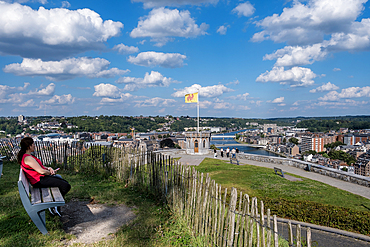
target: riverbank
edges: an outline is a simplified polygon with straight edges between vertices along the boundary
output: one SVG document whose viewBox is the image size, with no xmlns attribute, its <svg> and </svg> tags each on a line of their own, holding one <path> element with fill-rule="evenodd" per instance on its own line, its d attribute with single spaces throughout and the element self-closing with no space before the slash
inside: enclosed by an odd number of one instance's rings
<svg viewBox="0 0 370 247">
<path fill-rule="evenodd" d="M 276 152 L 274 151 L 269 150 L 265 148 L 258 148 L 264 150 L 270 153 L 272 153 L 280 157 L 287 158 L 288 158 L 285 154 Z M 256 148 L 254 146 L 248 143 L 240 141 L 234 138 L 234 141 L 239 142 L 237 143 L 242 144 L 252 148 Z"/>
</svg>

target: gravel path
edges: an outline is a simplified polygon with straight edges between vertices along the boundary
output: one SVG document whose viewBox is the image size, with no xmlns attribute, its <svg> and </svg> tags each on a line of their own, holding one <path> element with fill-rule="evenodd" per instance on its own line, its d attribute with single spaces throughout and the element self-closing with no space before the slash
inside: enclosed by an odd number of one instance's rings
<svg viewBox="0 0 370 247">
<path fill-rule="evenodd" d="M 74 243 L 80 243 L 89 244 L 112 238 L 119 228 L 133 220 L 136 216 L 131 210 L 130 208 L 124 205 L 109 206 L 104 204 L 97 204 L 89 202 L 72 200 L 62 207 L 62 215 L 61 219 L 65 232 L 76 236 L 77 238 L 64 244 L 70 245 Z"/>
</svg>

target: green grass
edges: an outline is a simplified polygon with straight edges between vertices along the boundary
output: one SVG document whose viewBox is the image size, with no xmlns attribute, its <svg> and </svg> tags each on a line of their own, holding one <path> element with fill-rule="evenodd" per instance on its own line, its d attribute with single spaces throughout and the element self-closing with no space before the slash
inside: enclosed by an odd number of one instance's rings
<svg viewBox="0 0 370 247">
<path fill-rule="evenodd" d="M 154 195 L 140 188 L 127 187 L 122 183 L 116 181 L 112 178 L 104 179 L 98 176 L 86 176 L 79 174 L 73 174 L 60 171 L 61 175 L 70 182 L 72 188 L 65 198 L 67 202 L 72 199 L 89 200 L 93 198 L 100 203 L 104 203 L 115 205 L 123 203 L 131 208 L 137 216 L 130 224 L 121 227 L 113 239 L 100 242 L 89 246 L 167 246 L 171 243 L 178 243 L 178 246 L 197 246 L 196 242 L 199 241 L 192 237 L 191 233 L 184 222 L 179 221 L 176 216 L 171 214 L 167 207 L 157 200 Z M 22 205 L 19 195 L 17 185 L 19 173 L 19 164 L 11 162 L 5 162 L 3 172 L 4 176 L 0 180 L 0 246 L 4 247 L 27 246 L 62 246 L 66 240 L 72 239 L 74 237 L 65 233 L 62 229 L 62 225 L 58 217 L 52 217 L 46 211 L 46 222 L 49 235 L 42 235 L 31 220 Z M 74 244 L 74 246 L 84 246 L 81 244 Z"/>
<path fill-rule="evenodd" d="M 290 181 L 275 174 L 273 169 L 248 165 L 237 166 L 217 159 L 206 158 L 196 169 L 200 172 L 209 173 L 212 179 L 223 186 L 229 188 L 234 187 L 252 197 L 263 198 L 263 197 L 302 200 L 343 207 L 351 208 L 357 210 L 369 212 L 370 204 L 370 200 L 346 191 L 341 190 L 329 185 L 292 174 L 286 173 L 292 176 L 297 177 L 302 179 L 302 181 Z"/>
<path fill-rule="evenodd" d="M 237 190 L 247 194 L 251 197 L 255 197 L 265 202 L 265 208 L 270 208 L 272 213 L 280 217 L 322 225 L 360 233 L 370 235 L 370 221 L 368 220 L 370 216 L 370 200 L 354 194 L 336 188 L 326 184 L 301 177 L 302 181 L 297 181 L 293 182 L 276 175 L 273 169 L 248 165 L 237 166 L 217 159 L 206 158 L 196 169 L 200 172 L 205 173 L 209 173 L 211 178 L 213 179 L 224 188 L 228 188 L 235 187 Z M 287 173 L 292 176 L 300 177 L 295 175 Z"/>
<path fill-rule="evenodd" d="M 107 178 L 97 175 L 87 175 L 76 173 L 71 173 L 60 171 L 61 175 L 71 183 L 72 188 L 65 198 L 67 202 L 72 199 L 89 200 L 93 198 L 98 202 L 114 205 L 122 203 L 132 208 L 137 217 L 130 223 L 121 227 L 112 239 L 93 244 L 88 246 L 199 246 L 203 245 L 201 238 L 194 238 L 184 219 L 173 213 L 151 193 L 145 189 L 131 186 L 125 187 L 124 183 L 118 182 L 112 177 Z M 360 197 L 321 183 L 303 178 L 303 181 L 292 182 L 275 175 L 272 169 L 258 167 L 246 165 L 237 166 L 215 159 L 206 159 L 195 169 L 205 173 L 210 173 L 211 177 L 224 187 L 234 187 L 243 192 L 262 200 L 266 201 L 265 208 L 271 207 L 272 212 L 276 211 L 278 216 L 280 212 L 286 212 L 302 203 L 305 208 L 299 208 L 298 212 L 303 212 L 314 205 L 320 208 L 330 207 L 335 209 L 352 208 L 363 218 L 358 212 L 369 213 L 370 201 Z M 61 246 L 74 236 L 65 233 L 62 229 L 62 225 L 58 217 L 52 217 L 46 212 L 47 228 L 50 234 L 45 236 L 40 233 L 25 211 L 20 200 L 17 185 L 19 170 L 19 164 L 12 162 L 5 162 L 3 171 L 4 175 L 0 180 L 0 246 Z M 300 218 L 292 214 L 285 217 Z M 83 246 L 81 243 L 73 246 Z M 362 232 L 359 230 L 352 230 L 356 232 Z"/>
</svg>

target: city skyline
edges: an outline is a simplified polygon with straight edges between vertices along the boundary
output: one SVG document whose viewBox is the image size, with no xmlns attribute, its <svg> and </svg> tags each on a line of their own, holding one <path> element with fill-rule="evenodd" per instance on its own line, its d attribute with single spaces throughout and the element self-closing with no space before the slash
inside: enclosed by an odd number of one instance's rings
<svg viewBox="0 0 370 247">
<path fill-rule="evenodd" d="M 275 117 L 369 115 L 370 86 L 367 81 L 370 40 L 370 4 L 365 0 L 251 1 L 197 0 L 155 0 L 107 1 L 54 1 L 40 0 L 0 1 L 0 116 L 39 116 L 122 115 L 129 116 L 150 115 L 197 116 L 196 104 L 185 104 L 185 94 L 199 92 L 201 117 L 271 118 Z"/>
</svg>

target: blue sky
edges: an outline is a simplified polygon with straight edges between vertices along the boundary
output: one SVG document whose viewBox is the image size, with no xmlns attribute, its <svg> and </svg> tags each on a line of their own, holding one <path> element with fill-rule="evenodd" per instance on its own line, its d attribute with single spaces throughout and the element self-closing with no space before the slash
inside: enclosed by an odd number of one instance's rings
<svg viewBox="0 0 370 247">
<path fill-rule="evenodd" d="M 369 3 L 365 0 L 318 0 L 300 1 L 278 0 L 272 1 L 178 0 L 84 1 L 32 0 L 0 1 L 0 116 L 16 116 L 22 114 L 28 116 L 51 115 L 55 116 L 106 115 L 145 116 L 152 115 L 196 116 L 196 104 L 184 104 L 184 94 L 200 91 L 200 116 L 258 118 L 312 116 L 369 115 L 370 86 L 369 77 L 370 20 Z"/>
</svg>

